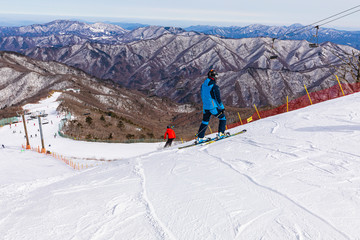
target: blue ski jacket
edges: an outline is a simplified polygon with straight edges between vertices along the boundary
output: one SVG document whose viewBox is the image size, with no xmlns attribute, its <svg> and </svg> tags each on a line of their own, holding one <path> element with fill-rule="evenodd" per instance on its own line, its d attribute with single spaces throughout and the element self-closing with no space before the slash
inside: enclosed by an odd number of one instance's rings
<svg viewBox="0 0 360 240">
<path fill-rule="evenodd" d="M 213 79 L 207 78 L 204 82 L 201 87 L 201 96 L 203 104 L 203 110 L 208 110 L 219 109 L 223 110 L 224 106 L 221 100 L 219 87 Z"/>
</svg>

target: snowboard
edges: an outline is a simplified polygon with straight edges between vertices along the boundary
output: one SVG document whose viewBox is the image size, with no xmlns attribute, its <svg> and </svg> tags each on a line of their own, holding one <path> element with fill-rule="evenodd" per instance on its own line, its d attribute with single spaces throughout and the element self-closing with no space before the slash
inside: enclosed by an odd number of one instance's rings
<svg viewBox="0 0 360 240">
<path fill-rule="evenodd" d="M 206 145 L 231 137 L 244 133 L 248 130 L 244 129 L 240 131 L 232 134 L 226 134 L 224 137 L 220 138 L 215 138 L 217 137 L 212 138 L 208 138 L 207 140 L 200 143 L 197 143 L 195 142 L 189 145 L 179 147 L 179 149 L 182 149 L 195 146 L 202 145 L 200 146 Z"/>
</svg>

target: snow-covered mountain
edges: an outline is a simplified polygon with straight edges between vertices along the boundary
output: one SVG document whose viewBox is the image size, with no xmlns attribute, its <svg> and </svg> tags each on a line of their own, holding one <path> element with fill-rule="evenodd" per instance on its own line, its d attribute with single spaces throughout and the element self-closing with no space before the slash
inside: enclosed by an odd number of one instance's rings
<svg viewBox="0 0 360 240">
<path fill-rule="evenodd" d="M 306 27 L 299 24 L 295 24 L 288 26 L 268 26 L 259 24 L 255 24 L 243 27 L 231 26 L 233 27 L 222 27 L 201 25 L 184 28 L 153 26 L 147 26 L 136 24 L 119 24 L 125 27 L 123 28 L 114 23 L 98 23 L 90 24 L 77 21 L 61 20 L 57 20 L 52 22 L 44 24 L 37 24 L 19 27 L 0 27 L 0 50 L 8 50 L 19 51 L 30 47 L 39 46 L 52 46 L 57 47 L 76 43 L 69 40 L 75 37 L 79 38 L 83 41 L 117 44 L 127 42 L 155 38 L 167 33 L 178 34 L 186 31 L 190 34 L 201 33 L 220 36 L 228 38 L 246 38 L 267 37 L 276 38 L 279 40 L 304 40 L 321 43 L 329 41 L 334 43 L 351 46 L 358 49 L 360 48 L 360 31 L 345 31 L 327 28 L 319 28 L 318 40 L 314 36 L 316 31 L 312 26 Z"/>
<path fill-rule="evenodd" d="M 52 61 L 57 61 L 80 69 L 99 78 L 110 79 L 127 87 L 164 97 L 168 97 L 179 102 L 192 102 L 199 103 L 199 87 L 210 67 L 216 68 L 220 73 L 221 79 L 219 83 L 222 88 L 225 103 L 230 106 L 240 107 L 278 105 L 283 103 L 286 96 L 294 98 L 305 94 L 304 83 L 308 86 L 309 90 L 317 90 L 328 87 L 336 83 L 333 74 L 338 72 L 339 66 L 345 63 L 340 59 L 349 59 L 348 53 L 358 55 L 359 51 L 350 47 L 338 45 L 328 42 L 323 43 L 317 48 L 308 47 L 310 42 L 303 40 L 272 40 L 272 38 L 252 38 L 232 39 L 195 32 L 191 32 L 178 28 L 148 26 L 128 31 L 113 25 L 89 24 L 67 21 L 56 21 L 45 25 L 35 25 L 3 31 L 6 36 L 0 37 L 0 49 L 20 52 L 39 60 Z M 260 25 L 252 25 L 245 29 L 234 28 L 220 29 L 210 33 L 220 35 L 226 35 L 225 29 L 231 32 L 241 31 L 248 36 L 257 36 L 262 32 L 274 33 L 280 35 L 292 30 L 302 28 L 298 25 L 293 25 L 288 28 L 280 27 L 271 27 Z"/>
<path fill-rule="evenodd" d="M 181 34 L 164 34 L 155 39 L 143 40 L 126 44 L 111 45 L 94 43 L 79 44 L 60 48 L 39 48 L 26 50 L 25 54 L 34 58 L 45 61 L 52 60 L 61 62 L 81 69 L 95 76 L 105 79 L 111 79 L 127 87 L 147 92 L 151 91 L 160 96 L 165 96 L 180 102 L 199 102 L 199 88 L 210 67 L 216 68 L 220 75 L 219 84 L 221 88 L 225 105 L 240 107 L 277 105 L 284 103 L 285 96 L 298 97 L 305 94 L 304 83 L 310 91 L 326 88 L 336 83 L 333 74 L 337 71 L 337 67 L 343 64 L 341 58 L 347 59 L 347 54 L 359 51 L 350 47 L 338 45 L 327 42 L 316 48 L 309 47 L 309 42 L 289 40 L 272 42 L 271 38 L 224 39 L 212 35 L 180 33 Z M 276 59 L 271 58 L 276 55 Z"/>
<path fill-rule="evenodd" d="M 185 28 L 188 31 L 195 31 L 207 34 L 221 36 L 229 38 L 243 38 L 266 37 L 276 38 L 280 40 L 305 40 L 316 43 L 317 41 L 320 43 L 329 41 L 334 43 L 351 46 L 360 50 L 360 31 L 346 31 L 319 27 L 318 38 L 315 37 L 316 33 L 316 29 L 311 26 L 307 27 L 300 24 L 295 24 L 288 26 L 269 26 L 258 24 L 254 24 L 249 26 L 241 27 L 234 26 L 230 27 L 204 26 L 202 25 Z"/>
<path fill-rule="evenodd" d="M 164 127 L 173 121 L 174 117 L 180 117 L 184 114 L 194 112 L 194 108 L 188 105 L 178 104 L 155 97 L 150 97 L 136 91 L 122 88 L 110 81 L 106 81 L 95 78 L 78 69 L 59 63 L 49 61 L 45 62 L 32 59 L 16 53 L 0 52 L 0 118 L 11 116 L 15 116 L 18 109 L 11 110 L 11 108 L 22 104 L 36 101 L 47 96 L 51 91 L 59 91 L 64 92 L 61 105 L 62 111 L 71 112 L 75 121 L 70 124 L 66 130 L 68 135 L 83 139 L 88 135 L 103 140 L 111 134 L 111 139 L 125 139 L 126 134 L 131 134 L 127 138 L 159 138 Z M 92 115 L 94 124 L 86 124 L 84 114 Z M 98 121 L 102 115 L 109 116 L 106 121 Z M 118 127 L 120 119 L 123 125 Z"/>
<path fill-rule="evenodd" d="M 118 37 L 117 41 L 118 45 L 120 43 L 127 43 L 136 41 L 141 40 L 154 39 L 159 37 L 165 34 L 173 34 L 178 35 L 176 34 L 185 35 L 197 35 L 197 33 L 193 32 L 186 32 L 184 29 L 180 28 L 171 27 L 151 26 L 147 26 L 145 27 L 137 28 Z"/>
<path fill-rule="evenodd" d="M 97 36 L 110 36 L 123 34 L 128 31 L 119 26 L 111 24 L 99 23 L 89 24 L 77 21 L 61 20 L 57 20 L 52 22 L 44 24 L 36 24 L 28 26 L 16 27 L 0 27 L 0 37 L 9 36 L 23 36 L 34 37 L 54 35 L 72 34 L 77 35 L 92 37 Z"/>
<path fill-rule="evenodd" d="M 28 101 L 45 91 L 45 96 L 52 90 L 61 90 L 70 87 L 75 87 L 74 82 L 81 83 L 82 80 L 89 81 L 84 85 L 89 85 L 90 89 L 93 84 L 88 84 L 91 82 L 96 82 L 97 80 L 88 76 L 83 72 L 77 69 L 59 63 L 51 62 L 43 62 L 34 60 L 18 54 L 7 52 L 0 52 L 0 103 L 0 109 L 23 103 Z"/>
<path fill-rule="evenodd" d="M 295 24 L 288 26 L 270 26 L 258 24 L 254 24 L 243 27 L 234 26 L 228 27 L 223 27 L 203 25 L 191 26 L 183 29 L 174 27 L 150 26 L 146 26 L 139 24 L 96 23 L 90 24 L 77 21 L 63 20 L 58 20 L 44 24 L 35 24 L 27 26 L 17 27 L 0 27 L 0 38 L 19 36 L 24 37 L 41 37 L 53 35 L 73 35 L 87 39 L 91 41 L 95 41 L 106 42 L 115 41 L 119 43 L 123 41 L 132 41 L 157 37 L 165 33 L 178 33 L 186 31 L 191 32 L 198 32 L 212 35 L 216 35 L 231 38 L 246 38 L 267 37 L 276 38 L 280 40 L 306 40 L 312 42 L 318 41 L 314 37 L 316 32 L 315 28 L 311 26 L 307 27 L 300 24 Z M 320 27 L 318 35 L 318 40 L 320 43 L 328 41 L 339 44 L 348 45 L 360 49 L 360 31 L 346 31 Z M 56 43 L 52 46 L 59 46 Z"/>
<path fill-rule="evenodd" d="M 246 125 L 247 133 L 208 145 L 178 150 L 178 145 L 168 149 L 160 149 L 165 144 L 111 144 L 77 141 L 53 136 L 57 131 L 58 116 L 53 103 L 47 99 L 38 104 L 25 106 L 25 108 L 34 110 L 47 110 L 54 125 L 48 124 L 43 126 L 46 149 L 84 166 L 93 164 L 98 166 L 75 171 L 57 158 L 31 151 L 21 151 L 20 145 L 25 143 L 22 124 L 0 127 L 0 234 L 4 240 L 61 240 L 65 239 L 180 240 L 228 239 L 239 240 L 265 239 L 270 240 L 358 240 L 360 235 L 360 147 L 360 95 L 358 93 L 284 114 L 260 120 Z M 38 126 L 30 122 L 28 129 L 31 135 L 37 133 Z M 35 148 L 41 142 L 39 137 L 30 139 Z M 243 128 L 229 129 L 234 132 Z"/>
<path fill-rule="evenodd" d="M 150 26 L 140 27 L 133 30 L 126 30 L 116 25 L 111 24 L 99 23 L 89 24 L 76 21 L 59 20 L 44 24 L 39 24 L 21 27 L 0 27 L 0 50 L 21 52 L 27 49 L 37 47 L 59 47 L 77 44 L 82 44 L 88 42 L 92 42 L 110 44 L 116 44 L 136 41 L 140 40 L 156 38 L 166 33 L 176 34 L 185 32 L 184 29 L 172 27 Z M 197 33 L 190 32 L 188 34 L 195 34 Z"/>
</svg>

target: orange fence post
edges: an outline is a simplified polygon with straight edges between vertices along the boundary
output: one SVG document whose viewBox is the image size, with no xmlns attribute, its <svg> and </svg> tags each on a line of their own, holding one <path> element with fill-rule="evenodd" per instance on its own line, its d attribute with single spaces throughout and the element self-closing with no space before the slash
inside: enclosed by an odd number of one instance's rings
<svg viewBox="0 0 360 240">
<path fill-rule="evenodd" d="M 255 109 L 259 118 L 260 120 L 261 118 L 257 108 L 255 104 L 254 105 Z"/>
<path fill-rule="evenodd" d="M 305 89 L 307 94 L 310 101 L 311 106 L 312 105 L 312 101 L 309 94 L 305 84 L 304 85 Z"/>
<path fill-rule="evenodd" d="M 337 79 L 339 85 L 342 92 L 343 96 L 345 96 L 344 92 L 338 77 L 339 76 L 335 75 Z"/>
<path fill-rule="evenodd" d="M 287 98 L 287 113 L 289 111 L 289 107 L 288 96 L 287 96 L 286 100 Z"/>
</svg>

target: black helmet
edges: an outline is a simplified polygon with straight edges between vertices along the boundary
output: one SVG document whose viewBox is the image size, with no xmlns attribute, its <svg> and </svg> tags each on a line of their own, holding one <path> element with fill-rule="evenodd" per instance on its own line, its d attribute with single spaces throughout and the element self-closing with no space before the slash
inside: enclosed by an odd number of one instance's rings
<svg viewBox="0 0 360 240">
<path fill-rule="evenodd" d="M 210 78 L 214 80 L 217 80 L 218 74 L 216 71 L 217 70 L 211 69 L 208 73 L 208 78 Z"/>
</svg>

